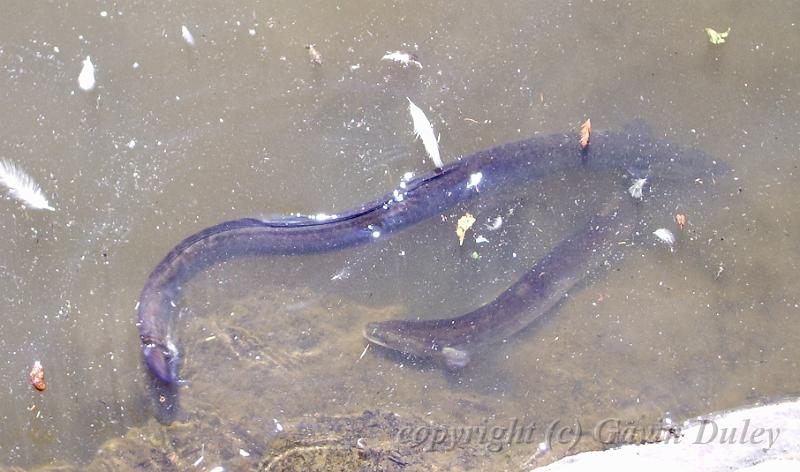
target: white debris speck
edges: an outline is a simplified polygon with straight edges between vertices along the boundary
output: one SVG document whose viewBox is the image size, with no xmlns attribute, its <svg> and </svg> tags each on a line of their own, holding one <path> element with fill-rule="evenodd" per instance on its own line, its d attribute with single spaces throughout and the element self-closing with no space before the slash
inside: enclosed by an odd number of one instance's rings
<svg viewBox="0 0 800 472">
<path fill-rule="evenodd" d="M 628 191 L 632 197 L 638 199 L 642 199 L 644 186 L 647 180 L 645 177 L 640 179 L 634 179 L 633 184 L 629 187 Z"/>
<path fill-rule="evenodd" d="M 497 216 L 491 223 L 486 225 L 486 228 L 492 231 L 495 231 L 499 229 L 503 224 L 503 219 L 501 216 Z"/>
<path fill-rule="evenodd" d="M 203 461 L 204 460 L 204 456 L 202 454 L 198 459 L 194 461 L 193 466 L 196 467 L 200 465 Z"/>
<path fill-rule="evenodd" d="M 53 50 L 55 53 L 59 53 L 60 51 L 59 47 L 54 45 Z"/>
<path fill-rule="evenodd" d="M 376 230 L 372 232 L 372 237 L 376 239 L 380 237 L 381 233 L 380 231 Z"/>
<path fill-rule="evenodd" d="M 361 65 L 359 64 L 354 64 L 349 66 L 350 70 L 353 71 L 360 69 Z"/>
<path fill-rule="evenodd" d="M 484 243 L 488 243 L 489 241 L 488 239 L 481 235 L 479 235 L 475 238 L 475 242 L 479 244 Z"/>
<path fill-rule="evenodd" d="M 136 143 L 135 139 L 131 139 L 127 144 L 127 146 L 129 149 L 133 149 L 136 145 Z"/>
<path fill-rule="evenodd" d="M 470 175 L 469 180 L 467 184 L 467 189 L 474 188 L 478 191 L 478 186 L 482 180 L 483 176 L 482 172 L 478 172 Z"/>
<path fill-rule="evenodd" d="M 413 179 L 414 175 L 414 173 L 409 171 L 409 172 L 404 173 L 402 180 L 407 182 Z"/>
<path fill-rule="evenodd" d="M 250 455 L 250 453 L 249 452 L 245 450 L 240 448 L 239 451 L 240 456 L 245 457 L 249 457 Z"/>
<path fill-rule="evenodd" d="M 249 35 L 251 36 L 255 36 L 256 32 L 256 30 L 251 28 L 251 29 L 248 30 Z"/>
<path fill-rule="evenodd" d="M 546 442 L 540 442 L 538 446 L 538 450 L 544 452 L 549 450 L 548 443 Z"/>
<path fill-rule="evenodd" d="M 658 239 L 669 246 L 671 251 L 674 251 L 673 247 L 676 240 L 674 234 L 669 230 L 665 228 L 660 228 L 653 232 L 653 233 Z"/>
<path fill-rule="evenodd" d="M 224 472 L 224 468 L 221 466 L 217 466 L 213 468 L 208 472 Z"/>
<path fill-rule="evenodd" d="M 386 60 L 393 61 L 401 63 L 404 67 L 408 67 L 409 65 L 413 64 L 422 69 L 422 64 L 419 62 L 417 56 L 413 54 L 399 51 L 393 52 L 387 52 L 382 58 L 382 60 Z"/>
<path fill-rule="evenodd" d="M 133 69 L 138 69 L 140 65 L 138 62 L 134 62 L 132 65 Z"/>
<path fill-rule="evenodd" d="M 90 56 L 87 56 L 83 63 L 81 71 L 78 78 L 78 83 L 80 88 L 85 91 L 92 91 L 95 87 L 95 67 L 91 60 Z"/>
<path fill-rule="evenodd" d="M 279 421 L 277 419 L 273 418 L 273 420 L 275 424 L 276 432 L 282 432 L 284 428 L 283 427 Z"/>
<path fill-rule="evenodd" d="M 100 16 L 103 17 L 107 17 L 108 15 L 107 11 L 104 10 L 100 12 Z"/>
<path fill-rule="evenodd" d="M 337 218 L 337 215 L 333 214 L 332 214 L 318 213 L 320 214 L 313 215 L 311 218 L 317 221 L 322 221 L 331 220 Z"/>
<path fill-rule="evenodd" d="M 195 41 L 193 36 L 189 29 L 184 25 L 183 26 L 182 24 L 181 29 L 182 36 L 184 40 L 189 46 L 193 46 L 195 45 Z"/>
<path fill-rule="evenodd" d="M 404 197 L 404 193 L 399 191 L 400 190 L 395 189 L 394 191 L 393 189 L 393 197 L 395 201 L 399 202 L 403 201 Z"/>
</svg>

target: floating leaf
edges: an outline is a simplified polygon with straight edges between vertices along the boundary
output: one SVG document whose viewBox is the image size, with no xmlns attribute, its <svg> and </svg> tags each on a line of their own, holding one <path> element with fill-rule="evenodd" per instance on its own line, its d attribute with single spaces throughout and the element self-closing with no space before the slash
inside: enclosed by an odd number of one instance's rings
<svg viewBox="0 0 800 472">
<path fill-rule="evenodd" d="M 683 230 L 685 227 L 687 223 L 687 219 L 686 215 L 679 213 L 675 215 L 675 219 L 679 229 Z"/>
<path fill-rule="evenodd" d="M 470 213 L 467 213 L 459 219 L 457 223 L 456 233 L 458 237 L 459 241 L 459 245 L 463 245 L 463 243 L 467 230 L 469 230 L 475 222 L 476 218 Z"/>
<path fill-rule="evenodd" d="M 705 30 L 711 43 L 716 45 L 724 43 L 729 34 L 731 30 L 730 26 L 725 32 L 718 32 L 711 28 L 706 27 Z"/>
<path fill-rule="evenodd" d="M 44 391 L 46 388 L 46 384 L 44 380 L 44 369 L 40 361 L 36 360 L 34 364 L 32 369 L 30 373 L 30 381 L 32 385 L 36 390 L 40 391 Z"/>
<path fill-rule="evenodd" d="M 582 150 L 586 148 L 590 141 L 591 128 L 591 124 L 590 119 L 586 118 L 588 119 L 580 126 L 580 145 Z"/>
</svg>

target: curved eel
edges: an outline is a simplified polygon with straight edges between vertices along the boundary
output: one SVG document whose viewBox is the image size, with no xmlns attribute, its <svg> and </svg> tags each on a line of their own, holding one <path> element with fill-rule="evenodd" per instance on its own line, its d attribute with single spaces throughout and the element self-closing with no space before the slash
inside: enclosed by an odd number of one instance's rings
<svg viewBox="0 0 800 472">
<path fill-rule="evenodd" d="M 178 351 L 173 341 L 172 329 L 176 298 L 182 285 L 198 272 L 215 263 L 242 255 L 297 255 L 331 251 L 362 244 L 400 230 L 476 197 L 490 191 L 581 167 L 591 170 L 629 173 L 637 177 L 649 175 L 649 179 L 682 182 L 705 175 L 718 168 L 705 153 L 656 139 L 638 122 L 615 132 L 594 133 L 589 148 L 581 150 L 577 133 L 542 135 L 480 151 L 451 163 L 439 171 L 414 179 L 392 192 L 355 210 L 336 216 L 320 218 L 289 218 L 267 221 L 249 218 L 225 222 L 205 229 L 185 239 L 169 252 L 150 274 L 140 295 L 138 308 L 138 325 L 145 361 L 151 373 L 162 382 L 171 384 L 177 381 Z"/>
<path fill-rule="evenodd" d="M 418 358 L 429 358 L 442 361 L 450 369 L 462 368 L 469 362 L 471 353 L 484 345 L 500 341 L 515 334 L 552 309 L 567 296 L 571 290 L 602 266 L 620 257 L 620 247 L 632 234 L 636 219 L 635 203 L 626 195 L 616 208 L 593 216 L 584 227 L 564 239 L 532 267 L 525 275 L 492 301 L 467 314 L 451 319 L 421 320 L 392 320 L 369 323 L 364 329 L 364 336 L 372 343 Z"/>
</svg>

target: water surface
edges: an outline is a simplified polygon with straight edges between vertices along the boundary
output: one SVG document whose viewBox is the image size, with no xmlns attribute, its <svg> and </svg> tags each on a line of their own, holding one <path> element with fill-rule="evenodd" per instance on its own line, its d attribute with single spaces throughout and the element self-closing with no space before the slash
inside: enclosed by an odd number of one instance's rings
<svg viewBox="0 0 800 472">
<path fill-rule="evenodd" d="M 139 462 L 184 470 L 203 457 L 199 467 L 254 468 L 281 453 L 282 432 L 290 448 L 302 424 L 331 425 L 331 418 L 363 418 L 364 411 L 394 414 L 413 425 L 505 425 L 514 420 L 538 425 L 537 441 L 492 452 L 480 444 L 431 454 L 370 435 L 367 446 L 400 449 L 413 467 L 521 470 L 556 459 L 566 451 L 535 455 L 541 432 L 552 421 L 684 417 L 797 394 L 798 316 L 796 188 L 800 99 L 797 88 L 798 6 L 795 2 L 729 2 L 591 3 L 507 2 L 501 7 L 475 2 L 254 2 L 233 6 L 212 2 L 112 4 L 79 1 L 68 4 L 9 2 L 0 21 L 0 154 L 33 174 L 58 211 L 30 212 L 11 200 L 0 202 L 4 311 L 0 321 L 0 376 L 6 388 L 0 413 L 0 463 L 17 466 L 105 464 L 121 471 Z M 152 396 L 141 360 L 134 306 L 147 274 L 181 238 L 220 221 L 248 216 L 345 211 L 396 186 L 406 172 L 425 173 L 432 168 L 412 135 L 406 96 L 425 110 L 435 127 L 445 161 L 488 147 L 535 134 L 573 130 L 588 116 L 597 129 L 618 129 L 635 117 L 644 119 L 659 138 L 702 149 L 735 169 L 726 179 L 650 200 L 642 236 L 619 266 L 574 295 L 546 320 L 480 356 L 463 373 L 451 374 L 373 349 L 367 350 L 359 332 L 366 321 L 396 317 L 450 317 L 469 311 L 504 290 L 607 195 L 611 181 L 598 175 L 560 176 L 460 208 L 374 245 L 321 256 L 232 261 L 195 278 L 183 297 L 181 343 L 186 353 L 180 415 L 170 427 L 154 420 Z M 503 230 L 493 233 L 480 226 L 462 249 L 455 244 L 454 223 L 467 210 L 483 224 L 503 215 Z M 674 228 L 673 215 L 680 210 L 691 221 L 673 253 L 648 236 L 657 227 Z M 97 89 L 86 94 L 76 80 L 86 55 L 97 65 Z M 386 50 L 416 52 L 423 69 L 379 61 Z M 30 388 L 27 375 L 35 359 L 44 363 L 49 388 L 42 394 Z M 732 32 L 724 45 L 712 46 L 702 30 L 707 26 Z M 314 43 L 323 64 L 311 64 L 305 45 Z M 193 48 L 180 37 L 183 24 L 194 34 Z M 354 423 L 353 438 L 368 435 Z M 587 439 L 578 448 L 601 448 Z M 309 432 L 307 444 L 323 444 Z M 353 448 L 342 436 L 337 448 Z"/>
</svg>

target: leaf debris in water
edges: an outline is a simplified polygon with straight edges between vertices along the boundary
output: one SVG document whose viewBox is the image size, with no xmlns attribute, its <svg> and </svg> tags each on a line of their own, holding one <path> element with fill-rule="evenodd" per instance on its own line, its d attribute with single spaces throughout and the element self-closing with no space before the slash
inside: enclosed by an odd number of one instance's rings
<svg viewBox="0 0 800 472">
<path fill-rule="evenodd" d="M 475 222 L 476 218 L 470 213 L 466 213 L 465 215 L 460 218 L 457 223 L 456 233 L 458 237 L 459 241 L 459 245 L 463 245 L 463 243 L 467 230 L 469 230 Z"/>
<path fill-rule="evenodd" d="M 36 360 L 34 364 L 32 369 L 30 373 L 30 380 L 31 384 L 36 390 L 40 391 L 44 391 L 46 388 L 46 384 L 44 378 L 44 369 L 40 361 Z"/>
<path fill-rule="evenodd" d="M 710 42 L 715 45 L 725 43 L 726 40 L 731 30 L 730 26 L 725 32 L 718 32 L 711 28 L 707 27 L 704 29 L 708 36 Z"/>
<path fill-rule="evenodd" d="M 679 213 L 675 215 L 675 218 L 678 228 L 682 230 L 684 229 L 687 223 L 687 218 L 685 214 L 684 214 Z"/>
<path fill-rule="evenodd" d="M 591 130 L 591 122 L 588 118 L 580 127 L 580 145 L 582 150 L 586 149 L 589 144 L 590 140 Z"/>
<path fill-rule="evenodd" d="M 441 169 L 443 165 L 440 155 L 437 141 L 431 124 L 424 112 L 407 97 L 409 104 L 409 109 L 412 119 L 415 135 L 421 139 L 427 153 L 432 160 L 437 169 Z"/>
</svg>

